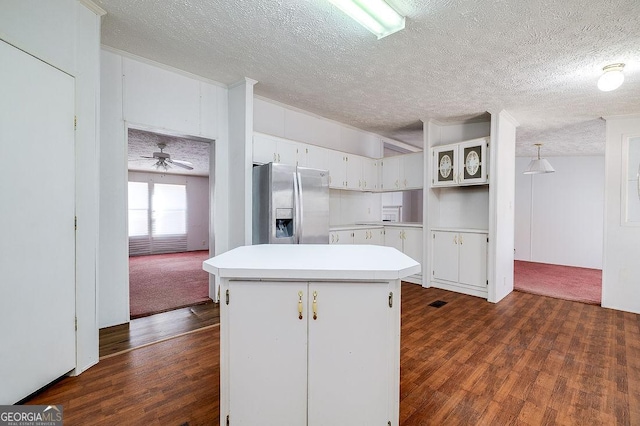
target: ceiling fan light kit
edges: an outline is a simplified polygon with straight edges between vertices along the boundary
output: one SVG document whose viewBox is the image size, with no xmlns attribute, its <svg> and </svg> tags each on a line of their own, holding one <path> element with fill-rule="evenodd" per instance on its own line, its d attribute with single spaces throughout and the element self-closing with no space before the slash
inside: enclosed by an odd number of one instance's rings
<svg viewBox="0 0 640 426">
<path fill-rule="evenodd" d="M 383 0 L 328 0 L 330 2 L 367 29 L 374 34 L 380 39 L 401 30 L 405 28 L 405 18 L 398 13 L 387 3 Z"/>
<path fill-rule="evenodd" d="M 170 154 L 162 152 L 166 148 L 166 144 L 161 142 L 157 144 L 161 152 L 154 152 L 152 157 L 141 156 L 142 158 L 149 159 L 156 159 L 157 161 L 150 167 L 158 170 L 162 169 L 166 171 L 171 168 L 171 165 L 175 165 L 182 168 L 189 170 L 193 170 L 192 163 L 188 161 L 177 160 L 173 160 L 170 158 Z"/>
<path fill-rule="evenodd" d="M 555 172 L 554 168 L 551 165 L 546 159 L 540 157 L 540 147 L 543 145 L 540 143 L 534 144 L 537 148 L 537 158 L 532 160 L 531 161 L 523 173 L 524 174 L 536 174 L 551 173 Z"/>
<path fill-rule="evenodd" d="M 608 65 L 603 68 L 603 73 L 599 79 L 597 85 L 600 90 L 605 92 L 614 90 L 621 86 L 624 81 L 624 76 L 623 71 L 625 64 L 623 63 L 617 63 Z"/>
</svg>

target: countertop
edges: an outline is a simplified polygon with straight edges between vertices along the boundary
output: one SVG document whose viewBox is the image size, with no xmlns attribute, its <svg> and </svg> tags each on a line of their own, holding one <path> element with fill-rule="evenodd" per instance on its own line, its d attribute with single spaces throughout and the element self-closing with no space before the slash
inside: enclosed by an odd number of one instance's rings
<svg viewBox="0 0 640 426">
<path fill-rule="evenodd" d="M 207 260 L 203 262 L 203 269 L 219 278 L 302 280 L 395 280 L 420 272 L 421 268 L 419 263 L 394 248 L 374 245 L 317 245 L 265 244 L 239 247 Z"/>
<path fill-rule="evenodd" d="M 385 227 L 409 227 L 422 228 L 424 224 L 413 222 L 358 222 L 354 224 L 333 225 L 329 226 L 331 231 L 349 230 L 364 229 L 373 229 Z"/>
</svg>

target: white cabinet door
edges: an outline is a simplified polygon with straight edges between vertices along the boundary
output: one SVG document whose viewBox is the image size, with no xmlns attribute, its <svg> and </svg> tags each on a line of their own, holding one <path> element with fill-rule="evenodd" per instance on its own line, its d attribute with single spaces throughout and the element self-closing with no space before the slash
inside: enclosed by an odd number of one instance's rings
<svg viewBox="0 0 640 426">
<path fill-rule="evenodd" d="M 362 189 L 368 191 L 376 191 L 379 187 L 379 160 L 375 159 L 367 158 L 363 158 L 363 170 L 362 177 L 363 181 L 362 185 Z"/>
<path fill-rule="evenodd" d="M 403 237 L 402 228 L 393 227 L 389 227 L 385 229 L 385 236 L 384 245 L 386 246 L 395 248 L 403 253 Z"/>
<path fill-rule="evenodd" d="M 378 245 L 384 245 L 384 229 L 373 229 L 369 232 L 371 232 L 371 236 L 369 244 Z"/>
<path fill-rule="evenodd" d="M 363 159 L 365 158 L 357 155 L 349 154 L 345 154 L 346 164 L 346 172 L 347 176 L 346 181 L 346 188 L 354 190 L 362 190 Z"/>
<path fill-rule="evenodd" d="M 345 155 L 343 152 L 330 150 L 329 153 L 329 161 L 330 183 L 330 188 L 343 189 L 346 187 L 346 179 L 347 181 Z"/>
<path fill-rule="evenodd" d="M 74 324 L 76 308 L 75 261 L 75 154 L 74 115 L 75 109 L 74 78 L 63 72 L 0 40 L 0 79 L 2 86 L 0 102 L 0 142 L 5 160 L 0 169 L 0 216 L 3 226 L 0 242 L 0 310 L 2 317 L 0 324 L 0 383 L 0 405 L 13 404 L 76 367 L 76 334 Z"/>
<path fill-rule="evenodd" d="M 309 312 L 307 308 L 308 284 L 303 282 L 298 285 L 290 283 L 274 283 L 231 281 L 229 285 L 230 304 L 223 306 L 228 309 L 228 335 L 232 336 L 228 342 L 229 392 L 228 405 L 233 425 L 304 425 L 307 421 L 307 323 Z M 298 303 L 302 297 L 304 307 L 303 318 L 299 320 Z M 264 398 L 277 393 L 278 398 Z"/>
<path fill-rule="evenodd" d="M 297 156 L 298 144 L 294 142 L 290 142 L 281 140 L 277 140 L 277 160 L 276 162 L 284 164 L 293 165 L 297 165 Z"/>
<path fill-rule="evenodd" d="M 481 138 L 460 143 L 458 146 L 459 152 L 459 159 L 458 182 L 461 184 L 478 184 L 487 182 L 487 169 L 488 162 L 486 156 L 486 138 Z"/>
<path fill-rule="evenodd" d="M 354 244 L 369 244 L 370 234 L 370 230 L 366 229 L 357 229 L 353 231 L 352 231 L 354 236 L 353 241 Z"/>
<path fill-rule="evenodd" d="M 402 156 L 402 168 L 401 172 L 403 176 L 401 184 L 404 189 L 411 189 L 422 188 L 423 186 L 424 167 L 423 152 L 411 154 Z"/>
<path fill-rule="evenodd" d="M 387 191 L 392 190 L 396 190 L 400 189 L 399 175 L 400 165 L 400 159 L 399 155 L 394 157 L 386 157 L 380 160 L 382 164 L 381 168 L 382 178 L 382 188 L 380 189 Z"/>
<path fill-rule="evenodd" d="M 487 234 L 477 233 L 460 233 L 458 238 L 459 248 L 459 282 L 470 285 L 487 288 Z"/>
<path fill-rule="evenodd" d="M 457 184 L 458 164 L 458 150 L 456 145 L 449 145 L 445 146 L 432 148 L 433 167 L 432 186 L 452 186 Z"/>
<path fill-rule="evenodd" d="M 309 283 L 309 305 L 316 299 L 317 317 L 309 316 L 309 363 L 308 378 L 309 382 L 308 425 L 313 426 L 342 425 L 386 425 L 391 419 L 390 407 L 396 391 L 392 378 L 393 352 L 390 339 L 393 310 L 388 304 L 390 286 L 386 283 Z M 314 312 L 311 305 L 309 311 Z"/>
<path fill-rule="evenodd" d="M 266 137 L 262 135 L 255 134 L 253 137 L 253 162 L 259 164 L 265 164 L 271 162 L 277 162 L 277 144 L 276 140 Z"/>
<path fill-rule="evenodd" d="M 334 231 L 330 233 L 330 244 L 353 244 L 354 239 L 354 235 L 353 231 L 349 230 L 341 230 L 339 231 Z"/>
<path fill-rule="evenodd" d="M 459 256 L 458 233 L 445 231 L 433 231 L 433 248 L 432 252 L 433 268 L 432 278 L 435 279 L 458 282 L 458 262 Z"/>
<path fill-rule="evenodd" d="M 323 170 L 329 170 L 329 150 L 314 145 L 300 144 L 298 151 L 298 163 L 303 166 Z"/>
<path fill-rule="evenodd" d="M 403 245 L 404 253 L 421 264 L 423 264 L 422 255 L 423 257 L 423 244 L 422 237 L 423 233 L 422 229 L 418 228 L 407 228 L 403 230 Z"/>
</svg>

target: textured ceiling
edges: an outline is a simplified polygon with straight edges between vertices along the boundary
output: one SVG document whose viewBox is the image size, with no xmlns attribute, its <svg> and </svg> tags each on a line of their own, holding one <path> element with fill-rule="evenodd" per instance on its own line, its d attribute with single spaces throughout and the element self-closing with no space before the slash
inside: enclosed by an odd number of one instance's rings
<svg viewBox="0 0 640 426">
<path fill-rule="evenodd" d="M 148 0 L 96 0 L 108 13 L 103 19 L 102 40 L 103 44 L 230 85 L 245 76 L 258 80 L 254 93 L 344 123 L 421 147 L 422 143 L 421 120 L 434 119 L 444 123 L 466 121 L 489 111 L 508 110 L 518 121 L 517 154 L 533 155 L 533 143 L 542 142 L 548 155 L 604 154 L 605 124 L 599 117 L 640 112 L 640 0 L 593 1 L 585 0 L 429 0 L 389 0 L 406 18 L 406 29 L 380 40 L 339 11 L 326 0 L 188 0 L 160 2 Z M 595 87 L 603 65 L 615 62 L 626 62 L 624 86 L 613 92 L 601 92 Z"/>
<path fill-rule="evenodd" d="M 167 145 L 162 152 L 170 154 L 172 160 L 181 160 L 193 163 L 193 170 L 189 170 L 173 165 L 166 171 L 162 170 L 161 173 L 171 174 L 209 176 L 209 143 L 185 138 L 163 135 L 141 130 L 129 129 L 128 134 L 128 170 L 132 171 L 151 172 L 157 171 L 153 166 L 156 160 L 150 159 L 143 159 L 142 156 L 147 157 L 152 157 L 154 152 L 159 152 L 158 143 L 164 143 Z"/>
</svg>

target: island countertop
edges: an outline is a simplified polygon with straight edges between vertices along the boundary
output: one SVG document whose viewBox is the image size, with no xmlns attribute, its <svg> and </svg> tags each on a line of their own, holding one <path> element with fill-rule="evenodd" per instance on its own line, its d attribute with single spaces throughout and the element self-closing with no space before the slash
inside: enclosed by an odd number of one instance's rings
<svg viewBox="0 0 640 426">
<path fill-rule="evenodd" d="M 265 244 L 239 247 L 207 260 L 203 262 L 203 269 L 219 278 L 305 280 L 395 280 L 420 272 L 421 268 L 419 263 L 394 248 L 372 245 L 289 245 Z"/>
</svg>

